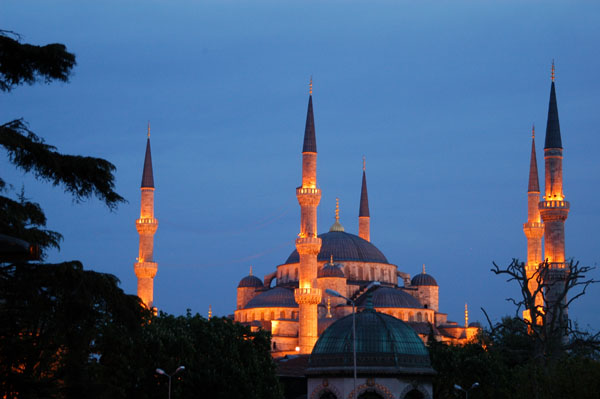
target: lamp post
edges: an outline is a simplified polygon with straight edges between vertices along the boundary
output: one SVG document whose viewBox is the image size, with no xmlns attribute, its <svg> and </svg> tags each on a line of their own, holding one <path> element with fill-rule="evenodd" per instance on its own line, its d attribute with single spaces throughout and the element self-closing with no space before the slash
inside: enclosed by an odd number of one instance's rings
<svg viewBox="0 0 600 399">
<path fill-rule="evenodd" d="M 171 375 L 167 374 L 163 369 L 159 368 L 155 369 L 156 373 L 167 376 L 168 378 L 168 399 L 171 399 L 171 382 L 172 376 L 173 376 L 179 372 L 184 370 L 186 368 L 183 366 L 179 366 Z"/>
<path fill-rule="evenodd" d="M 458 390 L 465 392 L 465 399 L 468 399 L 469 395 L 469 392 L 473 389 L 479 386 L 479 382 L 475 382 L 469 389 L 465 389 L 460 386 L 461 385 L 455 384 L 454 387 L 457 391 Z"/>
<path fill-rule="evenodd" d="M 353 348 L 353 386 L 354 384 L 353 393 L 353 397 L 356 399 L 356 385 L 357 375 L 356 352 L 356 339 L 355 302 L 336 291 L 331 289 L 326 289 L 325 292 L 330 295 L 344 299 L 352 304 L 352 326 Z M 374 281 L 366 286 L 365 293 L 369 291 L 372 287 L 381 285 L 378 281 Z"/>
</svg>

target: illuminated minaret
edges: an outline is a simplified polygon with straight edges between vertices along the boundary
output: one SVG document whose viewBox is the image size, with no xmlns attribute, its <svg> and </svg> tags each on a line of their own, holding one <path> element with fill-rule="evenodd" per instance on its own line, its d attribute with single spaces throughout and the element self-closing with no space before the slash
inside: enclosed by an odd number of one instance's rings
<svg viewBox="0 0 600 399">
<path fill-rule="evenodd" d="M 363 156 L 363 170 L 361 192 L 359 210 L 359 236 L 367 241 L 370 241 L 370 218 L 369 209 L 367 188 L 366 175 L 366 161 Z"/>
<path fill-rule="evenodd" d="M 544 259 L 549 262 L 551 270 L 547 282 L 550 284 L 546 293 L 546 300 L 550 306 L 557 295 L 562 291 L 560 282 L 564 281 L 565 263 L 565 234 L 564 225 L 569 213 L 569 202 L 564 201 L 562 170 L 563 151 L 560 130 L 556 98 L 554 76 L 554 61 L 552 67 L 552 79 L 544 150 L 545 168 L 545 191 L 543 200 L 539 204 L 539 211 L 544 224 Z M 562 298 L 565 303 L 566 298 Z"/>
<path fill-rule="evenodd" d="M 317 287 L 317 256 L 321 247 L 321 239 L 317 237 L 317 209 L 321 196 L 321 191 L 317 186 L 316 170 L 317 154 L 312 99 L 312 77 L 310 82 L 309 99 L 302 155 L 302 185 L 296 189 L 296 194 L 301 210 L 301 221 L 300 232 L 295 244 L 300 259 L 299 274 L 299 288 L 295 290 L 295 299 L 299 306 L 299 343 L 300 353 L 310 354 L 318 338 L 318 319 L 317 306 L 321 301 L 321 291 Z"/>
<path fill-rule="evenodd" d="M 150 141 L 150 126 L 148 123 L 148 134 L 142 178 L 141 187 L 141 205 L 140 218 L 136 220 L 136 226 L 139 236 L 139 253 L 137 261 L 134 265 L 134 270 L 138 280 L 137 295 L 148 308 L 153 309 L 153 280 L 157 271 L 157 264 L 153 259 L 153 238 L 158 226 L 158 221 L 154 217 L 154 183 L 152 165 Z"/>
<path fill-rule="evenodd" d="M 537 278 L 534 274 L 542 261 L 542 239 L 544 232 L 544 226 L 541 220 L 539 209 L 540 193 L 537 163 L 535 145 L 535 127 L 532 127 L 532 141 L 528 188 L 527 194 L 528 198 L 528 205 L 527 222 L 522 226 L 527 239 L 527 261 L 526 268 L 527 276 L 529 280 L 528 284 L 530 292 L 533 293 L 538 287 Z M 536 306 L 542 306 L 542 295 L 537 295 L 535 303 Z M 524 317 L 529 319 L 528 313 L 524 313 Z"/>
</svg>

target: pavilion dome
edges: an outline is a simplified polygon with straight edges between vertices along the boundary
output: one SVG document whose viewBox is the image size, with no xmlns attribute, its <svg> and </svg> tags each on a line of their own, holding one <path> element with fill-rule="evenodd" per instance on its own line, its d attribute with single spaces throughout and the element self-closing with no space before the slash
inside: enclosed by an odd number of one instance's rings
<svg viewBox="0 0 600 399">
<path fill-rule="evenodd" d="M 409 325 L 394 317 L 374 311 L 371 307 L 356 314 L 356 347 L 357 369 L 363 372 L 390 373 L 429 374 L 433 373 L 427 348 L 417 334 Z M 309 359 L 308 374 L 327 373 L 351 373 L 353 369 L 353 357 L 352 314 L 338 320 L 323 332 L 315 345 Z"/>
<path fill-rule="evenodd" d="M 329 261 L 331 254 L 336 261 L 357 261 L 361 262 L 388 263 L 387 259 L 381 251 L 370 242 L 358 236 L 342 231 L 333 230 L 318 236 L 322 241 L 321 249 L 317 257 L 317 261 Z M 285 264 L 299 263 L 299 254 L 295 249 L 286 260 Z"/>
<path fill-rule="evenodd" d="M 411 285 L 416 286 L 438 286 L 438 284 L 434 278 L 434 277 L 430 275 L 423 272 L 414 276 L 411 281 Z"/>
</svg>

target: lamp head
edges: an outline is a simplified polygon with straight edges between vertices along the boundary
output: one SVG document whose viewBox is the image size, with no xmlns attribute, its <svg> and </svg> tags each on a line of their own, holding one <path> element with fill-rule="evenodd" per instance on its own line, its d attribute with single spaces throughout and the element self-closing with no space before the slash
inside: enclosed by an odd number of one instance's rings
<svg viewBox="0 0 600 399">
<path fill-rule="evenodd" d="M 185 367 L 184 366 L 180 366 L 175 370 L 174 374 L 180 371 L 186 370 L 185 369 Z"/>
<path fill-rule="evenodd" d="M 160 368 L 157 368 L 155 371 L 157 374 L 166 375 L 165 371 Z"/>
</svg>

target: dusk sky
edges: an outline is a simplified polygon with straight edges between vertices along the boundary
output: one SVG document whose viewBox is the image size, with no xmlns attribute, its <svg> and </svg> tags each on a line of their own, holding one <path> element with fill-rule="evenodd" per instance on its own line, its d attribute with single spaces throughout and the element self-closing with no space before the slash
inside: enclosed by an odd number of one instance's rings
<svg viewBox="0 0 600 399">
<path fill-rule="evenodd" d="M 1 1 L 0 28 L 21 34 L 23 42 L 35 44 L 64 43 L 78 59 L 70 82 L 25 86 L 0 95 L 0 122 L 24 117 L 31 129 L 63 153 L 102 157 L 116 165 L 116 191 L 129 201 L 112 213 L 95 198 L 76 205 L 61 187 L 52 187 L 18 171 L 2 155 L 0 163 L 3 178 L 45 208 L 49 228 L 65 235 L 60 251 L 51 251 L 48 262 L 80 259 L 86 268 L 117 275 L 125 292 L 137 293 L 133 266 L 139 250 L 135 221 L 139 216 L 141 178 L 148 120 L 150 124 L 155 186 L 155 214 L 159 224 L 155 239 L 155 306 L 167 312 L 181 315 L 188 309 L 206 315 L 210 303 L 216 316 L 234 313 L 237 284 L 252 266 L 259 278 L 271 272 L 292 253 L 301 215 L 294 191 L 301 182 L 301 151 L 311 74 L 318 154 L 318 182 L 323 194 L 318 211 L 319 232 L 326 232 L 334 221 L 335 197 L 340 198 L 341 222 L 347 232 L 357 234 L 362 158 L 366 156 L 372 241 L 401 272 L 420 273 L 423 262 L 440 285 L 440 311 L 462 324 L 465 301 L 469 304 L 471 320 L 485 321 L 481 306 L 496 320 L 515 311 L 505 298 L 518 295 L 517 287 L 490 272 L 493 260 L 505 266 L 514 258 L 526 259 L 526 241 L 522 227 L 526 219 L 531 127 L 535 122 L 540 181 L 543 185 L 543 146 L 550 89 L 550 65 L 555 59 L 557 96 L 564 153 L 564 193 L 572 208 L 566 226 L 566 255 L 592 267 L 600 263 L 599 245 L 600 149 L 600 3 L 592 1 L 165 1 Z M 600 329 L 600 283 L 570 309 L 570 316 L 584 328 Z M 597 269 L 589 276 L 600 279 Z"/>
</svg>

